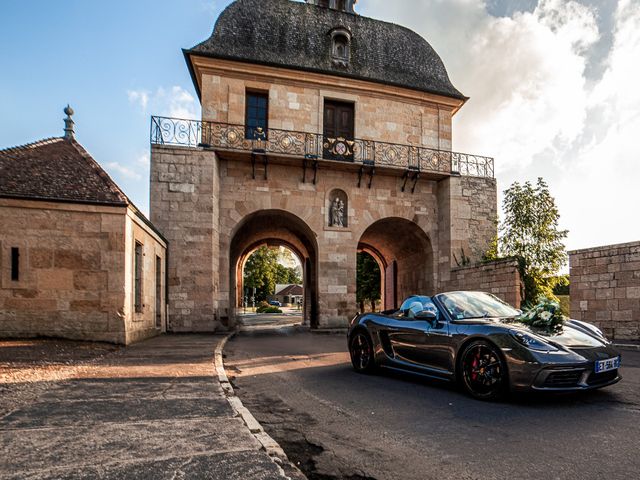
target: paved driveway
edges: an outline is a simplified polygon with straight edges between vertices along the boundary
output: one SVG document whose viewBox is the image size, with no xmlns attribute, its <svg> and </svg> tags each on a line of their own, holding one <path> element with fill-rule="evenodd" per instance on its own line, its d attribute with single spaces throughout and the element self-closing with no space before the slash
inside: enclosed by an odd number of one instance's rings
<svg viewBox="0 0 640 480">
<path fill-rule="evenodd" d="M 272 436 L 279 441 L 291 458 L 313 479 L 452 479 L 637 479 L 640 466 L 640 352 L 624 352 L 624 382 L 608 389 L 579 395 L 517 397 L 505 403 L 486 403 L 472 400 L 451 386 L 400 374 L 358 375 L 350 368 L 344 335 L 319 335 L 290 330 L 274 334 L 245 332 L 226 346 L 226 369 L 235 376 L 236 392 Z"/>
<path fill-rule="evenodd" d="M 65 381 L 51 381 L 29 388 L 30 395 L 24 396 L 0 409 L 0 479 L 173 479 L 270 480 L 284 477 L 229 405 L 216 378 L 213 363 L 213 351 L 221 337 L 188 335 L 160 337 L 67 370 L 59 370 L 57 375 L 66 377 Z M 5 379 L 2 390 L 9 396 L 31 377 L 15 374 L 16 381 Z M 30 356 L 21 346 L 24 356 L 21 370 L 29 370 L 29 360 L 39 352 L 33 349 Z M 5 342 L 5 348 L 14 348 L 21 342 Z M 70 363 L 73 353 L 65 350 Z M 70 350 L 77 353 L 77 345 Z"/>
</svg>

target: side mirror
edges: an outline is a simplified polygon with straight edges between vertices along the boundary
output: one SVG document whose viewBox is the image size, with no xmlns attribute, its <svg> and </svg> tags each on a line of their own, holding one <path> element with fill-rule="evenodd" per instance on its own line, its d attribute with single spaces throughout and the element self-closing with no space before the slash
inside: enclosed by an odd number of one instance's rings
<svg viewBox="0 0 640 480">
<path fill-rule="evenodd" d="M 432 323 L 436 322 L 437 318 L 437 316 L 433 311 L 429 310 L 423 310 L 415 315 L 415 319 L 427 321 Z"/>
</svg>

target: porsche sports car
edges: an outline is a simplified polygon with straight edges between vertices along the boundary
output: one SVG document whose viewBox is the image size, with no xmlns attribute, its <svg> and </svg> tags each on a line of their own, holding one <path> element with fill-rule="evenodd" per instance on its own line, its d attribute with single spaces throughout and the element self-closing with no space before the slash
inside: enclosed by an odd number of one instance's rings
<svg viewBox="0 0 640 480">
<path fill-rule="evenodd" d="M 594 389 L 609 386 L 620 381 L 621 354 L 614 348 L 597 327 L 580 321 L 570 320 L 564 324 L 562 330 L 554 333 L 532 329 L 515 320 L 521 313 L 491 294 L 480 292 L 452 292 L 432 296 L 413 296 L 404 301 L 399 310 L 359 314 L 352 320 L 348 335 L 348 344 L 353 366 L 357 372 L 368 373 L 380 368 L 408 371 L 421 375 L 460 383 L 471 396 L 485 400 L 497 400 L 509 391 L 526 390 L 555 391 L 574 391 Z"/>
</svg>

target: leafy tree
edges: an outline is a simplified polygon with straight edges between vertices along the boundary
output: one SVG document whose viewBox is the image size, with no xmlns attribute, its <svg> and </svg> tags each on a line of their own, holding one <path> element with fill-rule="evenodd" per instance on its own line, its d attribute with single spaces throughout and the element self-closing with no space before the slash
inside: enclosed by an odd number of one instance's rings
<svg viewBox="0 0 640 480">
<path fill-rule="evenodd" d="M 251 289 L 256 288 L 256 293 L 255 297 L 256 302 L 267 300 L 268 295 L 274 294 L 276 283 L 276 274 L 278 262 L 278 250 L 264 246 L 258 249 L 250 256 L 245 265 L 244 272 L 244 286 Z"/>
<path fill-rule="evenodd" d="M 518 257 L 525 288 L 525 301 L 533 304 L 541 295 L 554 300 L 553 290 L 557 273 L 566 261 L 567 257 L 563 241 L 569 232 L 560 229 L 558 224 L 560 215 L 547 185 L 540 177 L 535 186 L 528 182 L 522 185 L 516 181 L 506 192 L 503 204 L 504 220 L 500 227 L 499 252 L 502 257 Z"/>
<path fill-rule="evenodd" d="M 301 284 L 302 280 L 297 269 L 293 267 L 287 267 L 281 264 L 282 254 L 277 249 L 264 246 L 258 249 L 250 256 L 245 265 L 244 272 L 244 284 L 245 288 L 256 289 L 256 302 L 264 301 L 271 295 L 275 293 L 276 284 Z"/>
<path fill-rule="evenodd" d="M 376 301 L 380 300 L 381 296 L 381 272 L 378 264 L 372 256 L 367 253 L 362 252 L 357 254 L 357 284 L 356 299 L 360 306 L 360 310 L 364 312 L 364 303 L 367 301 L 371 302 L 372 311 L 376 310 Z"/>
<path fill-rule="evenodd" d="M 302 280 L 299 274 L 298 269 L 291 267 L 287 267 L 279 263 L 276 266 L 276 284 L 301 284 Z"/>
</svg>

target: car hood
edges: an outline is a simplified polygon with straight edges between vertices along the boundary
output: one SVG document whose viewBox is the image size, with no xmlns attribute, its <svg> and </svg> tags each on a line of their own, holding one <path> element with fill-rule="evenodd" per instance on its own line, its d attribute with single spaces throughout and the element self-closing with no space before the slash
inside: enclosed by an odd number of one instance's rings
<svg viewBox="0 0 640 480">
<path fill-rule="evenodd" d="M 508 324 L 512 329 L 533 334 L 537 336 L 542 337 L 545 341 L 568 348 L 578 348 L 601 347 L 609 343 L 598 335 L 588 324 L 574 320 L 570 320 L 563 325 L 562 329 L 556 332 L 552 332 L 530 327 L 519 322 L 509 321 Z"/>
</svg>

